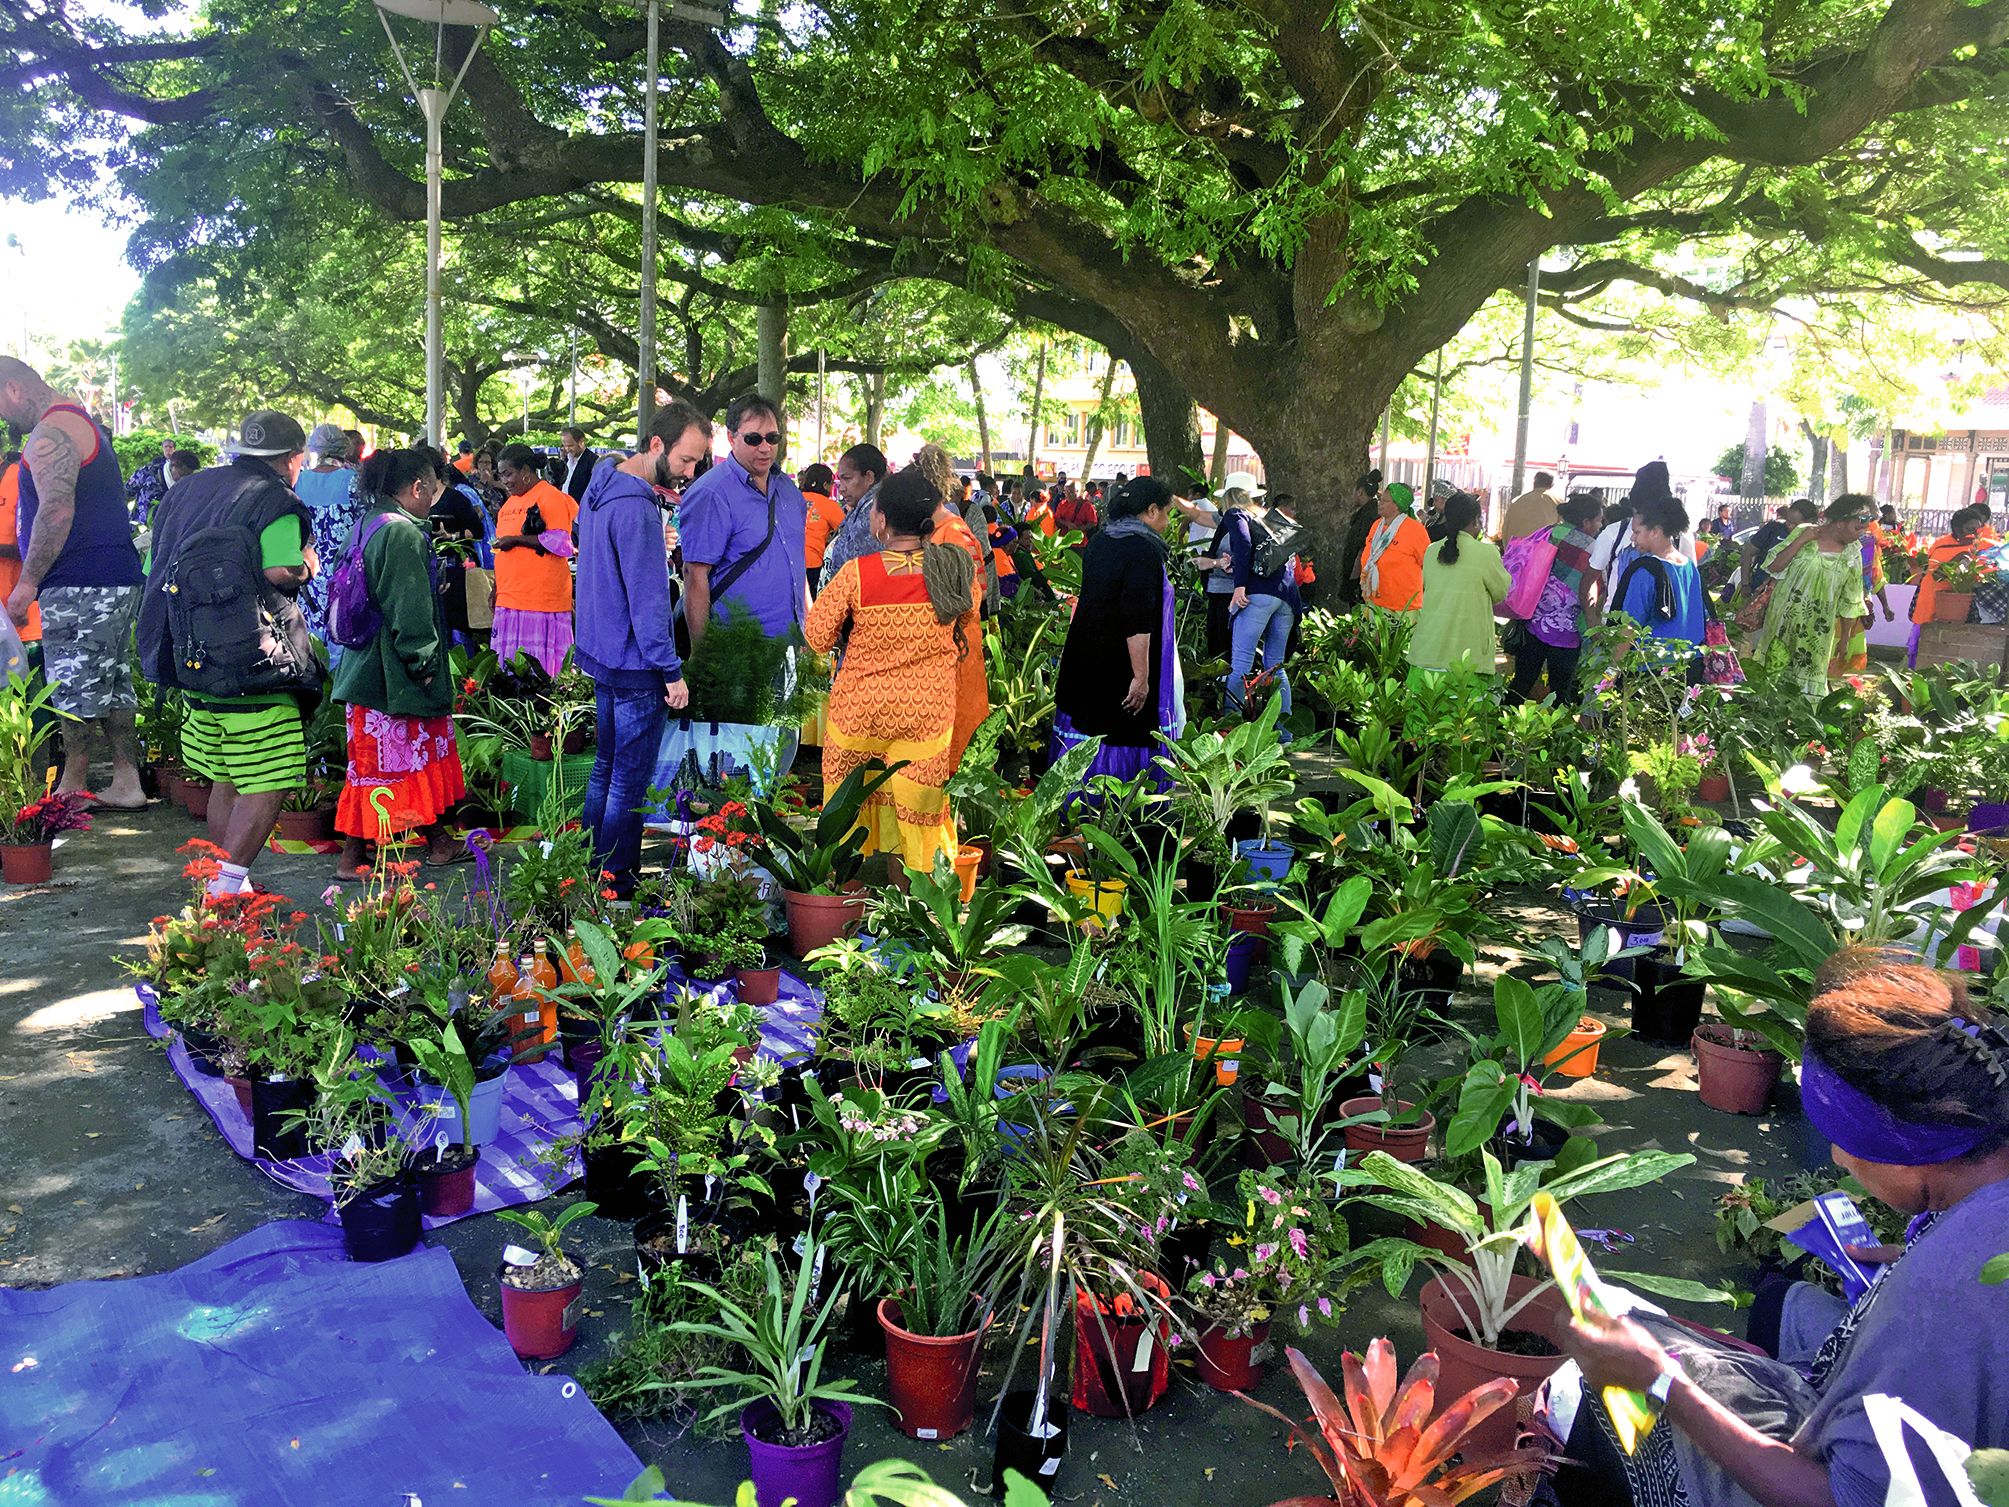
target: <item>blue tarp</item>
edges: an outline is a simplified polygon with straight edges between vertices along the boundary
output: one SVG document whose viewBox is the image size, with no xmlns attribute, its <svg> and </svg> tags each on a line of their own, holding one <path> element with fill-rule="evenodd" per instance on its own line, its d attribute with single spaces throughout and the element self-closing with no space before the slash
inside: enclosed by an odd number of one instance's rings
<svg viewBox="0 0 2009 1507">
<path fill-rule="evenodd" d="M 0 1507 L 59 1504 L 63 1507 L 282 1507 L 578 1504 L 586 1495 L 618 1495 L 641 1468 L 635 1455 L 567 1377 L 528 1375 L 500 1333 L 473 1307 L 447 1251 L 429 1248 L 381 1265 L 348 1262 L 337 1229 L 284 1220 L 270 1224 L 175 1272 L 137 1279 L 75 1283 L 43 1291 L 0 1291 Z"/>
</svg>

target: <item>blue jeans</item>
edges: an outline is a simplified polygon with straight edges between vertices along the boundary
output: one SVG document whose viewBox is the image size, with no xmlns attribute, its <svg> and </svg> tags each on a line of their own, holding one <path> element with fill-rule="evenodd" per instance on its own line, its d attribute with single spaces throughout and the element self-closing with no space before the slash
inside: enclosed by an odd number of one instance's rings
<svg viewBox="0 0 2009 1507">
<path fill-rule="evenodd" d="M 623 899 L 631 895 L 640 869 L 644 802 L 652 781 L 669 714 L 660 687 L 638 690 L 617 689 L 596 683 L 597 748 L 585 795 L 583 821 L 591 835 L 596 870 L 614 874 L 611 885 Z"/>
<path fill-rule="evenodd" d="M 1281 670 L 1293 619 L 1289 605 L 1279 597 L 1265 594 L 1251 594 L 1244 608 L 1230 617 L 1231 637 L 1230 672 L 1227 678 L 1228 706 L 1236 711 L 1243 707 L 1242 689 L 1255 664 L 1259 647 L 1264 667 L 1276 672 L 1282 715 L 1289 715 L 1291 702 L 1288 680 Z"/>
</svg>

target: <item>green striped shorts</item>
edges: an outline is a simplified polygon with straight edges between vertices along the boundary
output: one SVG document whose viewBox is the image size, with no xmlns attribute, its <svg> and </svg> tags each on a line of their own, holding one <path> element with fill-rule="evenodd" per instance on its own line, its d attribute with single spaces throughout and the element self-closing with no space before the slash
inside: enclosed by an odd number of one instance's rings
<svg viewBox="0 0 2009 1507">
<path fill-rule="evenodd" d="M 298 705 L 290 700 L 281 704 L 245 706 L 227 709 L 189 704 L 182 733 L 183 761 L 192 772 L 218 783 L 228 783 L 244 794 L 290 791 L 306 782 L 306 751 L 303 720 Z"/>
</svg>

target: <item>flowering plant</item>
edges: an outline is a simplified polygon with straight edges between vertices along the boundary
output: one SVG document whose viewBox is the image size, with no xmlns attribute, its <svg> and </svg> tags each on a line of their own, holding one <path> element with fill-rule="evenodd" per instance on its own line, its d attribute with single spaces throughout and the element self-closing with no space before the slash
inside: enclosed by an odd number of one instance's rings
<svg viewBox="0 0 2009 1507">
<path fill-rule="evenodd" d="M 1972 593 L 1982 584 L 1992 580 L 1998 572 L 1993 564 L 1975 554 L 1963 553 L 1941 562 L 1931 570 L 1932 579 L 1943 589 L 1952 594 Z"/>
<path fill-rule="evenodd" d="M 1243 1171 L 1236 1188 L 1244 1210 L 1240 1226 L 1226 1238 L 1227 1250 L 1189 1280 L 1184 1299 L 1204 1327 L 1220 1327 L 1231 1338 L 1244 1338 L 1277 1313 L 1293 1311 L 1300 1329 L 1336 1318 L 1335 1299 L 1342 1287 L 1335 1279 L 1349 1243 L 1347 1226 L 1312 1182 L 1290 1179 L 1275 1171 Z"/>
<path fill-rule="evenodd" d="M 6 825 L 8 840 L 15 843 L 28 844 L 47 842 L 64 833 L 88 831 L 91 824 L 88 797 L 81 793 L 51 793 L 20 808 Z"/>
</svg>

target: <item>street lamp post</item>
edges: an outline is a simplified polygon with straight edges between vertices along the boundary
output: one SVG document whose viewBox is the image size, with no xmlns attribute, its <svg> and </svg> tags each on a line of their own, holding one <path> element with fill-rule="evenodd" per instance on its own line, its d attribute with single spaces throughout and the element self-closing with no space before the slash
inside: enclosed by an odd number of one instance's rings
<svg viewBox="0 0 2009 1507">
<path fill-rule="evenodd" d="M 407 85 L 426 122 L 427 272 L 425 356 L 426 372 L 426 421 L 428 442 L 444 447 L 441 275 L 442 253 L 441 208 L 443 163 L 442 123 L 489 28 L 499 19 L 497 11 L 477 0 L 376 0 L 377 12 Z M 436 27 L 435 83 L 422 88 L 416 81 L 389 21 L 393 13 L 426 22 Z M 478 30 L 450 84 L 442 89 L 437 82 L 447 26 Z"/>
<path fill-rule="evenodd" d="M 656 397 L 656 295 L 658 248 L 657 230 L 660 21 L 658 0 L 644 0 L 646 15 L 646 57 L 641 271 L 638 341 L 638 411 L 636 437 L 637 449 L 645 448 Z"/>
</svg>

